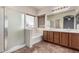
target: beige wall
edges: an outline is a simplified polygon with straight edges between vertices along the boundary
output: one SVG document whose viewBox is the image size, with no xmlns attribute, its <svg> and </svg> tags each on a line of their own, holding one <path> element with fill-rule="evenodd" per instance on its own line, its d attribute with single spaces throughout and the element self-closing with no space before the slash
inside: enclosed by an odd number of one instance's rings
<svg viewBox="0 0 79 59">
<path fill-rule="evenodd" d="M 65 12 L 54 15 L 52 15 L 48 16 L 47 20 L 50 20 L 55 22 L 55 20 L 60 19 L 60 27 L 63 28 L 63 17 L 67 15 L 74 15 L 75 16 L 76 15 L 76 11 L 74 10 L 66 12 Z M 55 27 L 55 24 L 54 25 Z"/>
</svg>

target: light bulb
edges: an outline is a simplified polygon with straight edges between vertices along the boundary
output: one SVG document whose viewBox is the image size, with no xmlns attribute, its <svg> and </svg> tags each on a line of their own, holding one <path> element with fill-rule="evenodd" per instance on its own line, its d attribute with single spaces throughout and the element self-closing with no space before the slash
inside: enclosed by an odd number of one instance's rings
<svg viewBox="0 0 79 59">
<path fill-rule="evenodd" d="M 71 18 L 68 18 L 68 20 L 71 20 Z"/>
</svg>

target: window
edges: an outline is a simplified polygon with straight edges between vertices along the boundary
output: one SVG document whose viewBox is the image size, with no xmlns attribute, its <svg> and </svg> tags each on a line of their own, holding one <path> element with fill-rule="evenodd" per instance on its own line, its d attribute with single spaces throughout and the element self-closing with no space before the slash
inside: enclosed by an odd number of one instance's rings
<svg viewBox="0 0 79 59">
<path fill-rule="evenodd" d="M 34 27 L 34 16 L 27 15 L 25 16 L 26 20 L 26 25 L 25 23 L 26 27 Z"/>
</svg>

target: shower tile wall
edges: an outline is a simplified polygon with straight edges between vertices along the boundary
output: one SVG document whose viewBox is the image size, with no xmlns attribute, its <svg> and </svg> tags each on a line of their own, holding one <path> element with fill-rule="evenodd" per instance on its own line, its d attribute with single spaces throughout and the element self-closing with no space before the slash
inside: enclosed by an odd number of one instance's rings
<svg viewBox="0 0 79 59">
<path fill-rule="evenodd" d="M 69 19 L 64 17 L 64 23 L 63 21 L 64 27 L 64 29 L 74 29 L 74 18 L 71 18 L 69 21 Z"/>
</svg>

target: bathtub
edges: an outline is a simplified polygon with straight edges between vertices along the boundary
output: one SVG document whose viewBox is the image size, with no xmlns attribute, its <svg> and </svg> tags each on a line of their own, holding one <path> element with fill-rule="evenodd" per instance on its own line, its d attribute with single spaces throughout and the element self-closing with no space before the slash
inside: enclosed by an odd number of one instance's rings
<svg viewBox="0 0 79 59">
<path fill-rule="evenodd" d="M 41 41 L 42 39 L 43 34 L 37 31 L 30 30 L 26 29 L 25 32 L 25 38 L 26 46 L 30 48 L 35 44 Z"/>
<path fill-rule="evenodd" d="M 32 42 L 31 40 L 32 45 L 33 45 L 41 41 L 42 40 L 42 36 L 44 36 L 40 33 L 35 33 L 32 37 Z"/>
</svg>

